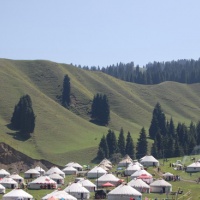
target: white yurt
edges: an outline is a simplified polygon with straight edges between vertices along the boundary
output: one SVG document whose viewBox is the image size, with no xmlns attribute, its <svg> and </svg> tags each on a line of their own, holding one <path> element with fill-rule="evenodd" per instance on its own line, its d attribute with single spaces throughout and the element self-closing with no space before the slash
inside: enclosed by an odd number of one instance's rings
<svg viewBox="0 0 200 200">
<path fill-rule="evenodd" d="M 77 182 L 79 183 L 88 190 L 88 191 L 93 192 L 96 190 L 96 185 L 89 180 L 88 179 L 84 179 Z"/>
<path fill-rule="evenodd" d="M 57 183 L 49 177 L 47 176 L 41 176 L 31 182 L 29 183 L 28 184 L 28 188 L 31 189 L 56 189 L 57 187 Z"/>
<path fill-rule="evenodd" d="M 37 170 L 33 169 L 30 169 L 25 172 L 24 173 L 24 178 L 27 179 L 31 179 L 36 178 L 40 176 L 40 174 Z"/>
<path fill-rule="evenodd" d="M 3 178 L 9 175 L 11 174 L 4 169 L 0 169 L 0 178 Z"/>
<path fill-rule="evenodd" d="M 114 185 L 115 186 L 117 186 L 121 183 L 119 178 L 118 178 L 112 174 L 108 173 L 110 174 L 105 174 L 100 177 L 96 180 L 96 184 L 99 188 L 100 187 L 104 184 L 108 182 Z"/>
<path fill-rule="evenodd" d="M 79 164 L 75 162 L 71 162 L 67 164 L 66 163 L 65 167 L 72 167 L 78 170 L 78 171 L 82 171 L 83 169 L 83 167 Z"/>
<path fill-rule="evenodd" d="M 64 175 L 76 175 L 78 171 L 77 169 L 71 166 L 69 166 L 65 167 L 62 171 L 66 174 Z"/>
<path fill-rule="evenodd" d="M 8 178 L 6 177 L 0 180 L 0 184 L 4 186 L 6 188 L 10 189 L 14 189 L 18 187 L 18 183 L 14 180 L 12 178 Z"/>
<path fill-rule="evenodd" d="M 71 184 L 64 189 L 64 191 L 70 194 L 78 199 L 89 199 L 90 197 L 90 192 L 84 187 L 79 183 L 73 183 Z"/>
<path fill-rule="evenodd" d="M 60 175 L 64 178 L 65 178 L 65 173 L 58 168 L 59 167 L 54 166 L 50 168 L 50 169 L 44 174 L 48 176 L 48 175 L 56 173 Z"/>
<path fill-rule="evenodd" d="M 87 174 L 87 178 L 97 178 L 107 173 L 107 171 L 100 167 L 97 166 L 95 167 L 88 172 Z"/>
<path fill-rule="evenodd" d="M 137 164 L 130 164 L 125 170 L 125 175 L 129 176 L 136 172 L 137 171 L 143 169 Z"/>
<path fill-rule="evenodd" d="M 153 193 L 170 193 L 172 190 L 172 185 L 164 180 L 162 179 L 158 179 L 160 180 L 157 180 L 151 183 L 150 186 L 150 191 Z"/>
<path fill-rule="evenodd" d="M 128 181 L 128 185 L 132 187 L 138 191 L 142 193 L 150 193 L 150 186 L 142 180 L 140 179 L 135 179 L 131 180 L 129 183 Z"/>
<path fill-rule="evenodd" d="M 38 171 L 40 174 L 40 175 L 44 175 L 45 174 L 45 170 L 39 166 L 36 166 L 34 169 Z"/>
<path fill-rule="evenodd" d="M 171 173 L 167 172 L 162 175 L 163 177 L 166 181 L 170 181 L 174 179 L 174 175 Z"/>
<path fill-rule="evenodd" d="M 100 162 L 99 166 L 105 166 L 108 170 L 112 169 L 112 164 L 109 160 L 105 159 L 104 159 Z"/>
<path fill-rule="evenodd" d="M 63 190 L 61 191 L 56 190 L 48 194 L 43 197 L 42 196 L 42 200 L 47 200 L 51 198 L 52 197 L 56 199 L 69 200 L 76 200 L 78 199 L 73 196 L 69 194 Z"/>
<path fill-rule="evenodd" d="M 0 183 L 0 194 L 4 194 L 6 192 L 6 188 L 2 185 Z"/>
<path fill-rule="evenodd" d="M 9 176 L 9 177 L 16 181 L 16 182 L 20 183 L 24 183 L 24 178 L 20 176 L 16 173 L 14 173 Z"/>
<path fill-rule="evenodd" d="M 194 163 L 193 163 L 187 166 L 186 171 L 186 172 L 190 172 L 188 173 L 193 172 L 199 172 L 200 170 L 200 162 L 196 162 Z"/>
<path fill-rule="evenodd" d="M 111 160 L 110 162 L 109 160 L 105 158 L 99 163 L 104 164 L 108 164 L 112 166 Z"/>
<path fill-rule="evenodd" d="M 133 160 L 127 155 L 118 163 L 118 167 L 126 167 L 126 168 L 130 165 L 128 164 L 132 164 Z"/>
<path fill-rule="evenodd" d="M 139 170 L 135 172 L 131 175 L 131 179 L 137 178 L 142 175 L 147 175 L 152 177 L 152 175 L 150 173 L 143 169 Z"/>
<path fill-rule="evenodd" d="M 52 174 L 50 174 L 49 177 L 53 180 L 59 185 L 65 184 L 64 183 L 64 178 L 63 177 L 56 173 Z"/>
<path fill-rule="evenodd" d="M 21 189 L 15 189 L 11 191 L 4 195 L 2 199 L 5 200 L 33 200 L 33 196 Z"/>
<path fill-rule="evenodd" d="M 145 167 L 152 166 L 159 166 L 159 161 L 156 159 L 151 155 L 146 155 L 148 156 L 144 156 L 144 157 L 140 159 L 140 163 Z"/>
<path fill-rule="evenodd" d="M 126 184 L 122 184 L 120 185 L 114 189 L 110 191 L 107 195 L 108 200 L 128 200 L 132 198 L 137 199 L 137 200 L 142 199 L 142 194 L 135 189 L 130 186 Z"/>
</svg>

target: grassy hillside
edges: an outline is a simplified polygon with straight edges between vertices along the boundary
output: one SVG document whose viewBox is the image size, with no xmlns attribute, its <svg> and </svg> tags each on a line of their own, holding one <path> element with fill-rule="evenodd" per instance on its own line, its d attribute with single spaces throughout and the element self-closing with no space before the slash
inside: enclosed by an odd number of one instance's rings
<svg viewBox="0 0 200 200">
<path fill-rule="evenodd" d="M 171 82 L 167 82 L 157 85 L 149 85 L 149 86 L 134 84 L 121 81 L 100 72 L 85 71 L 66 64 L 60 64 L 47 61 L 17 61 L 0 59 L 0 136 L 2 141 L 7 143 L 19 150 L 34 158 L 44 158 L 52 162 L 64 164 L 70 161 L 75 161 L 83 163 L 87 163 L 91 161 L 96 154 L 98 144 L 102 135 L 107 133 L 108 128 L 119 131 L 122 126 L 125 132 L 130 131 L 136 144 L 139 132 L 143 125 L 148 130 L 152 115 L 152 111 L 157 101 L 160 103 L 168 119 L 172 116 L 175 122 L 184 122 L 189 125 L 190 121 L 198 122 L 200 114 L 200 84 L 189 85 Z M 18 102 L 20 97 L 25 94 L 29 94 L 33 102 L 33 108 L 37 117 L 35 131 L 32 138 L 26 141 L 22 141 L 15 137 L 15 132 L 8 128 L 14 107 Z M 111 113 L 111 120 L 108 127 L 97 126 L 89 122 L 90 118 L 89 113 L 93 96 L 98 92 L 105 93 L 108 97 L 110 103 Z M 71 80 L 72 106 L 70 110 L 63 108 L 59 103 L 58 97 L 61 95 L 62 83 L 65 74 L 68 74 Z"/>
</svg>

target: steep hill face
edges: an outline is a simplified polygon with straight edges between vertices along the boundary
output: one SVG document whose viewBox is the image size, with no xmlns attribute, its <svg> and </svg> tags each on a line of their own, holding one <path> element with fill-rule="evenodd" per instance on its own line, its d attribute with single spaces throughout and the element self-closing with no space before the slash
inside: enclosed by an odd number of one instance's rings
<svg viewBox="0 0 200 200">
<path fill-rule="evenodd" d="M 152 115 L 153 108 L 158 101 L 160 103 L 168 119 L 172 116 L 175 122 L 184 122 L 188 124 L 192 121 L 198 122 L 200 114 L 200 84 L 195 84 L 189 85 L 171 82 L 167 82 L 156 85 L 141 85 L 124 82 L 109 76 L 100 72 L 86 71 L 69 65 L 56 63 L 47 61 L 17 61 L 0 59 L 0 131 L 1 141 L 9 144 L 18 150 L 34 158 L 40 159 L 45 158 L 54 163 L 65 164 L 69 161 L 76 161 L 84 164 L 91 161 L 95 156 L 97 151 L 97 147 L 103 134 L 106 134 L 109 128 L 118 132 L 122 126 L 126 134 L 129 130 L 130 131 L 136 144 L 139 132 L 143 126 L 148 130 Z M 15 135 L 17 134 L 8 128 L 14 107 L 18 103 L 20 97 L 25 94 L 30 94 L 33 104 L 33 108 L 36 115 L 36 125 L 34 134 L 29 140 L 23 141 Z M 111 120 L 108 127 L 103 127 L 90 123 L 90 116 L 89 114 L 93 97 L 97 92 L 107 94 L 110 103 L 111 115 Z M 72 103 L 70 110 L 63 108 L 59 102 L 59 96 L 61 95 L 63 79 L 65 74 L 69 76 L 71 81 Z"/>
</svg>

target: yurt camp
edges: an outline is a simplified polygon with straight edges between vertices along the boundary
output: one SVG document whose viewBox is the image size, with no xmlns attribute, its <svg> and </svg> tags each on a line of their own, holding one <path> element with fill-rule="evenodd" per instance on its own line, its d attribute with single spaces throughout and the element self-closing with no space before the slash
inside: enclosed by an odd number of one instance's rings
<svg viewBox="0 0 200 200">
<path fill-rule="evenodd" d="M 128 185 L 132 187 L 138 191 L 142 193 L 150 193 L 150 186 L 142 180 L 140 179 L 135 179 L 131 180 L 129 183 L 128 181 Z"/>
<path fill-rule="evenodd" d="M 135 189 L 130 186 L 126 184 L 122 184 L 120 185 L 114 189 L 112 190 L 107 194 L 108 200 L 122 200 L 137 199 L 137 200 L 142 199 L 142 194 Z"/>
<path fill-rule="evenodd" d="M 6 188 L 2 185 L 0 183 L 0 194 L 4 194 L 6 192 Z"/>
<path fill-rule="evenodd" d="M 144 157 L 140 159 L 140 163 L 145 167 L 152 166 L 156 166 L 154 167 L 159 166 L 159 161 L 156 159 L 151 155 L 146 155 L 148 156 L 144 156 Z"/>
<path fill-rule="evenodd" d="M 40 174 L 40 175 L 44 175 L 45 174 L 45 170 L 41 167 L 40 166 L 36 166 L 34 169 L 38 171 Z"/>
<path fill-rule="evenodd" d="M 65 167 L 72 167 L 78 170 L 78 171 L 82 171 L 83 169 L 83 167 L 79 164 L 75 162 L 71 162 L 67 164 L 66 163 Z"/>
<path fill-rule="evenodd" d="M 150 185 L 150 189 L 151 193 L 168 193 L 172 191 L 172 185 L 164 180 L 162 179 L 158 179 L 160 180 L 157 180 L 151 183 Z"/>
<path fill-rule="evenodd" d="M 69 194 L 63 190 L 61 191 L 56 190 L 48 194 L 43 197 L 42 196 L 42 200 L 47 200 L 51 199 L 58 200 L 76 200 L 78 199 L 73 196 Z"/>
<path fill-rule="evenodd" d="M 97 178 L 107 173 L 107 171 L 100 167 L 97 166 L 95 167 L 88 172 L 87 174 L 87 178 Z"/>
<path fill-rule="evenodd" d="M 52 174 L 50 174 L 49 177 L 53 180 L 59 185 L 65 184 L 64 183 L 64 178 L 63 177 L 56 173 Z"/>
<path fill-rule="evenodd" d="M 187 166 L 186 171 L 187 172 L 191 173 L 194 172 L 199 172 L 200 170 L 200 162 L 195 162 Z"/>
<path fill-rule="evenodd" d="M 18 187 L 18 183 L 14 180 L 11 178 L 4 177 L 4 178 L 0 180 L 0 184 L 4 186 L 6 188 L 10 189 L 14 189 Z"/>
<path fill-rule="evenodd" d="M 130 164 L 125 170 L 125 174 L 126 176 L 130 176 L 131 175 L 137 171 L 142 169 L 139 165 L 135 164 Z"/>
<path fill-rule="evenodd" d="M 65 178 L 65 173 L 58 168 L 59 167 L 54 166 L 52 167 L 47 171 L 46 171 L 45 175 L 50 176 L 48 175 L 56 173 L 60 175 L 64 178 Z"/>
<path fill-rule="evenodd" d="M 11 191 L 4 195 L 2 199 L 5 200 L 33 200 L 33 196 L 21 189 L 15 189 Z"/>
<path fill-rule="evenodd" d="M 35 169 L 30 169 L 25 172 L 24 173 L 24 178 L 27 179 L 32 179 L 36 178 L 40 176 L 40 173 Z"/>
<path fill-rule="evenodd" d="M 57 183 L 53 180 L 47 176 L 41 176 L 31 182 L 28 183 L 28 188 L 31 189 L 56 189 L 57 187 Z"/>
<path fill-rule="evenodd" d="M 3 178 L 9 175 L 10 175 L 10 173 L 3 169 L 0 169 L 0 178 Z"/>
<path fill-rule="evenodd" d="M 76 175 L 78 171 L 77 169 L 71 166 L 67 166 L 62 170 L 65 174 L 66 175 Z"/>
<path fill-rule="evenodd" d="M 96 185 L 89 180 L 87 179 L 81 179 L 83 180 L 79 180 L 78 183 L 79 183 L 88 190 L 88 191 L 93 192 L 96 190 Z"/>
<path fill-rule="evenodd" d="M 19 183 L 23 183 L 24 182 L 24 178 L 20 176 L 16 173 L 14 173 L 9 176 L 9 177 L 13 179 L 14 180 Z"/>
<path fill-rule="evenodd" d="M 126 167 L 127 168 L 129 164 L 132 164 L 133 160 L 128 156 L 130 155 L 126 155 L 118 164 L 118 167 Z"/>
<path fill-rule="evenodd" d="M 90 192 L 84 187 L 80 184 L 78 183 L 73 183 L 71 184 L 64 189 L 64 191 L 70 194 L 78 199 L 89 199 L 90 197 Z"/>
</svg>

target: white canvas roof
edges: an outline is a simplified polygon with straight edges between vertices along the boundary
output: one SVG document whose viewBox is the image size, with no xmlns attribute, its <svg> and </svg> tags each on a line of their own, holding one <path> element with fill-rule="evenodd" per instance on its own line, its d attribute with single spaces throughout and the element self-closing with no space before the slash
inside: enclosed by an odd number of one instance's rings
<svg viewBox="0 0 200 200">
<path fill-rule="evenodd" d="M 67 186 L 64 190 L 65 192 L 69 192 L 70 194 L 70 192 L 75 193 L 90 193 L 88 190 L 79 183 L 72 183 L 71 185 Z"/>
<path fill-rule="evenodd" d="M 44 174 L 49 175 L 55 173 L 62 175 L 65 175 L 65 173 L 59 169 L 60 168 L 53 166 L 55 167 L 52 167 Z"/>
<path fill-rule="evenodd" d="M 128 156 L 130 155 L 126 155 L 119 163 L 119 164 L 124 163 L 128 163 L 128 164 L 132 163 L 132 159 Z"/>
<path fill-rule="evenodd" d="M 9 177 L 15 180 L 23 180 L 24 178 L 15 173 L 14 173 L 9 176 Z"/>
<path fill-rule="evenodd" d="M 128 166 L 126 170 L 136 171 L 141 170 L 141 167 L 138 165 L 136 164 L 132 165 L 132 164 Z"/>
<path fill-rule="evenodd" d="M 134 179 L 132 180 L 129 182 L 128 181 L 128 185 L 132 186 L 130 187 L 139 188 L 149 188 L 151 187 L 142 180 L 140 179 Z"/>
<path fill-rule="evenodd" d="M 4 186 L 0 184 L 0 189 L 5 189 L 5 187 Z"/>
<path fill-rule="evenodd" d="M 78 199 L 74 197 L 63 190 L 61 191 L 56 190 L 46 195 L 42 198 L 42 200 L 46 200 L 52 197 L 56 197 L 54 198 L 58 199 L 73 200 L 77 200 Z"/>
<path fill-rule="evenodd" d="M 101 167 L 95 166 L 97 167 L 92 168 L 88 173 L 95 172 L 97 173 L 98 170 L 98 173 L 106 173 L 108 172 Z"/>
<path fill-rule="evenodd" d="M 63 177 L 56 173 L 52 174 L 51 174 L 48 176 L 52 179 L 61 180 L 65 179 Z"/>
<path fill-rule="evenodd" d="M 3 169 L 0 169 L 0 174 L 3 175 L 10 175 L 10 173 Z"/>
<path fill-rule="evenodd" d="M 152 177 L 152 175 L 145 170 L 143 169 L 141 170 L 139 170 L 135 172 L 131 175 L 131 177 L 135 177 L 136 178 L 141 175 L 144 174 Z"/>
<path fill-rule="evenodd" d="M 196 168 L 200 167 L 200 163 L 199 162 L 195 162 L 187 166 L 187 168 L 190 167 L 195 168 L 198 167 Z"/>
<path fill-rule="evenodd" d="M 39 166 L 35 166 L 37 167 L 33 168 L 39 172 L 45 172 L 45 170 Z"/>
<path fill-rule="evenodd" d="M 16 198 L 16 199 L 20 198 L 24 198 L 33 199 L 33 196 L 21 189 L 13 189 L 13 190 L 9 192 L 3 196 L 3 200 L 5 200 L 11 198 Z"/>
<path fill-rule="evenodd" d="M 105 158 L 106 159 L 104 159 L 99 163 L 102 164 L 108 164 L 112 166 L 112 164 L 109 160 Z"/>
<path fill-rule="evenodd" d="M 48 184 L 53 183 L 51 184 L 56 184 L 56 182 L 49 177 L 47 176 L 41 176 L 31 182 L 29 183 L 35 183 L 46 184 L 44 183 Z"/>
<path fill-rule="evenodd" d="M 26 171 L 25 174 L 35 174 L 40 175 L 40 173 L 35 169 L 30 169 Z"/>
<path fill-rule="evenodd" d="M 116 182 L 120 180 L 120 179 L 116 177 L 112 174 L 105 174 L 98 178 L 98 181 L 106 181 L 107 182 L 116 181 Z"/>
<path fill-rule="evenodd" d="M 173 186 L 171 184 L 166 181 L 162 179 L 158 179 L 160 180 L 157 180 L 151 183 L 150 186 L 161 186 L 159 187 L 166 186 Z"/>
<path fill-rule="evenodd" d="M 163 176 L 165 177 L 170 176 L 175 176 L 171 173 L 167 172 L 162 175 Z"/>
<path fill-rule="evenodd" d="M 77 168 L 76 170 L 75 168 L 71 166 L 68 166 L 66 167 L 61 171 L 66 172 L 64 171 L 73 172 L 77 172 Z"/>
<path fill-rule="evenodd" d="M 71 162 L 69 163 L 64 166 L 69 167 L 82 168 L 80 169 L 84 168 L 79 164 L 75 162 Z"/>
<path fill-rule="evenodd" d="M 151 155 L 150 156 L 146 155 L 148 156 L 143 156 L 145 157 L 141 158 L 141 163 L 146 162 L 153 162 L 157 163 L 160 162 Z"/>
<path fill-rule="evenodd" d="M 89 180 L 87 179 L 83 179 L 85 180 L 81 180 L 77 182 L 79 183 L 84 187 L 96 187 L 96 185 Z"/>
<path fill-rule="evenodd" d="M 11 178 L 7 177 L 5 177 L 1 179 L 0 182 L 1 184 L 6 183 L 13 184 L 17 184 L 17 182 Z"/>
<path fill-rule="evenodd" d="M 128 185 L 124 184 L 123 184 L 119 185 L 119 186 L 115 188 L 107 194 L 109 195 L 107 196 L 112 195 L 131 195 L 138 196 L 142 196 L 142 194 L 132 187 Z"/>
</svg>

